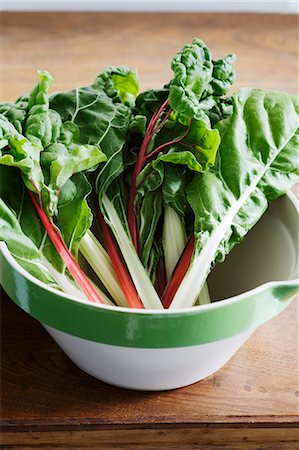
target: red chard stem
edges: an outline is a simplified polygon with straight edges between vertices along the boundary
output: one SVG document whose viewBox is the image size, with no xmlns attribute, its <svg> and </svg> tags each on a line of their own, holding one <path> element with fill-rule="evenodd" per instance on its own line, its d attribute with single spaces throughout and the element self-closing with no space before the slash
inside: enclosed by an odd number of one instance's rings
<svg viewBox="0 0 299 450">
<path fill-rule="evenodd" d="M 129 194 L 128 213 L 128 220 L 129 228 L 133 243 L 135 248 L 138 253 L 139 249 L 139 245 L 137 224 L 135 212 L 134 205 L 136 194 L 136 181 L 139 174 L 143 168 L 146 161 L 146 154 L 150 143 L 152 138 L 155 131 L 154 129 L 161 115 L 165 109 L 168 105 L 168 99 L 166 99 L 159 109 L 152 117 L 147 128 L 143 141 L 141 145 L 136 164 L 134 168 L 132 180 Z"/>
<path fill-rule="evenodd" d="M 174 145 L 181 142 L 187 135 L 190 130 L 192 119 L 191 119 L 188 127 L 184 134 L 178 138 L 160 145 L 150 153 L 151 154 L 146 155 L 146 161 L 147 161 L 159 153 L 159 152 L 172 145 Z"/>
<path fill-rule="evenodd" d="M 192 235 L 181 257 L 171 278 L 162 297 L 162 302 L 165 309 L 169 308 L 176 292 L 188 270 L 191 262 L 194 251 L 194 235 Z"/>
<path fill-rule="evenodd" d="M 101 231 L 104 241 L 106 249 L 110 258 L 120 285 L 128 303 L 131 308 L 136 308 L 143 309 L 144 307 L 142 303 L 132 280 L 126 268 L 122 259 L 116 243 L 112 236 L 109 228 L 105 221 L 103 216 L 100 211 L 98 206 L 96 203 L 96 212 L 97 218 Z"/>
<path fill-rule="evenodd" d="M 77 284 L 82 290 L 87 297 L 91 302 L 105 304 L 105 303 L 93 287 L 77 263 L 72 255 L 61 237 L 55 230 L 53 224 L 49 219 L 42 207 L 37 201 L 32 191 L 28 190 L 29 195 L 37 213 L 41 221 L 42 222 L 49 237 L 62 259 L 66 267 L 67 267 L 74 279 Z"/>
</svg>

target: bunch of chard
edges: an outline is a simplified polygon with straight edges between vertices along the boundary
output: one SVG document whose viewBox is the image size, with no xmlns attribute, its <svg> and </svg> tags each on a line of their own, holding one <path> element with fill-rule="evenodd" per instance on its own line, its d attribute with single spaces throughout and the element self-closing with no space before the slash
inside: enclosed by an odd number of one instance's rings
<svg viewBox="0 0 299 450">
<path fill-rule="evenodd" d="M 234 54 L 214 62 L 209 50 L 201 40 L 195 39 L 172 59 L 173 79 L 161 89 L 145 91 L 138 95 L 139 83 L 137 72 L 124 67 L 111 67 L 100 74 L 92 85 L 50 95 L 51 75 L 40 70 L 38 83 L 29 95 L 22 96 L 13 103 L 0 103 L 0 167 L 1 173 L 0 236 L 18 263 L 39 280 L 76 297 L 104 304 L 150 309 L 181 308 L 210 302 L 206 279 L 213 265 L 221 261 L 258 221 L 271 201 L 286 193 L 296 181 L 298 174 L 298 103 L 294 95 L 246 87 L 226 97 L 234 79 Z"/>
</svg>

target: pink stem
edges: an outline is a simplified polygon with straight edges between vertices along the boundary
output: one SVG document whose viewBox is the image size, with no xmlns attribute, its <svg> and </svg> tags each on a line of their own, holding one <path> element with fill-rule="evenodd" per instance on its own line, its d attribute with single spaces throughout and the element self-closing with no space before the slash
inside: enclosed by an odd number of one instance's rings
<svg viewBox="0 0 299 450">
<path fill-rule="evenodd" d="M 157 154 L 164 149 L 170 146 L 181 142 L 187 135 L 190 130 L 191 125 L 192 123 L 192 119 L 190 119 L 190 122 L 188 127 L 184 134 L 179 138 L 173 140 L 160 145 L 149 154 L 145 157 L 146 162 L 151 158 Z"/>
<path fill-rule="evenodd" d="M 128 220 L 129 228 L 133 243 L 137 253 L 139 249 L 138 235 L 137 224 L 134 205 L 136 194 L 136 181 L 138 176 L 140 172 L 144 166 L 145 162 L 146 153 L 154 132 L 154 128 L 160 116 L 168 104 L 168 98 L 161 106 L 157 112 L 152 117 L 146 131 L 138 156 L 136 164 L 134 168 L 129 195 L 128 210 Z"/>
<path fill-rule="evenodd" d="M 172 109 L 170 109 L 165 116 L 161 122 L 155 129 L 155 133 L 158 133 L 163 127 L 170 116 L 172 111 Z"/>
<path fill-rule="evenodd" d="M 55 230 L 51 222 L 42 207 L 38 203 L 32 191 L 28 190 L 29 195 L 35 208 L 37 213 L 41 220 L 49 237 L 62 259 L 65 265 L 69 270 L 75 281 L 90 301 L 97 303 L 106 304 L 93 287 L 73 257 L 63 240 Z"/>
<path fill-rule="evenodd" d="M 168 99 L 166 99 L 157 111 L 158 112 L 154 113 L 149 123 L 147 130 L 148 131 L 151 133 L 153 131 L 154 127 L 159 119 L 162 113 L 168 105 Z"/>
</svg>

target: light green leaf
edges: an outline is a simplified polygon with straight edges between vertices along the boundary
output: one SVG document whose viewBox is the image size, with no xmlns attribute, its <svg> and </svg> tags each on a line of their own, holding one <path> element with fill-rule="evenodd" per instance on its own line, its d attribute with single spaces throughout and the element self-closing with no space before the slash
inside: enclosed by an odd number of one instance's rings
<svg viewBox="0 0 299 450">
<path fill-rule="evenodd" d="M 1 197 L 0 202 L 0 240 L 5 242 L 10 252 L 17 262 L 30 274 L 41 281 L 53 287 L 57 287 L 57 285 L 46 267 L 41 253 L 32 240 L 27 237 L 23 232 L 17 218 L 9 207 L 5 203 Z"/>
<path fill-rule="evenodd" d="M 54 287 L 57 286 L 46 266 L 41 247 L 44 232 L 38 218 L 26 192 L 26 189 L 21 179 L 16 173 L 16 168 L 0 166 L 0 241 L 5 241 L 9 250 L 19 264 L 32 275 L 38 279 Z"/>
<path fill-rule="evenodd" d="M 41 155 L 41 163 L 44 170 L 47 174 L 48 182 L 51 188 L 60 190 L 62 187 L 71 176 L 76 173 L 88 170 L 107 160 L 107 158 L 103 152 L 96 146 L 92 145 L 85 145 L 71 144 L 68 148 L 61 143 L 50 144 Z"/>
<path fill-rule="evenodd" d="M 113 99 L 117 98 L 117 100 L 130 107 L 134 107 L 136 97 L 138 93 L 139 87 L 139 77 L 137 71 L 131 71 L 128 67 L 122 66 L 117 67 L 110 67 L 103 72 L 99 75 L 97 77 L 93 85 L 97 89 L 104 89 L 106 93 L 109 97 Z"/>
<path fill-rule="evenodd" d="M 213 67 L 212 78 L 206 92 L 207 95 L 220 96 L 224 95 L 227 93 L 235 79 L 234 65 L 236 58 L 234 54 L 228 54 L 225 58 L 217 60 L 218 61 L 213 61 Z"/>
<path fill-rule="evenodd" d="M 189 132 L 182 142 L 178 144 L 174 144 L 166 154 L 158 157 L 161 161 L 185 165 L 191 170 L 199 172 L 202 172 L 207 170 L 214 165 L 217 150 L 220 143 L 220 138 L 218 130 L 212 130 L 208 128 L 204 122 L 198 121 L 193 121 Z"/>
<path fill-rule="evenodd" d="M 27 186 L 31 189 L 40 192 L 42 189 L 44 180 L 42 171 L 40 165 L 40 153 L 42 149 L 39 145 L 32 143 L 16 130 L 14 127 L 4 116 L 0 115 L 0 150 L 0 164 L 19 168 L 24 176 L 24 181 L 27 182 Z"/>
</svg>

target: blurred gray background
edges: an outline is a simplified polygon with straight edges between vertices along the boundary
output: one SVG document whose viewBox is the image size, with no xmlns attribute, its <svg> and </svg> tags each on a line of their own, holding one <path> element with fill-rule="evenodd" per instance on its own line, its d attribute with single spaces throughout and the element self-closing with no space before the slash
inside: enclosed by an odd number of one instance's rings
<svg viewBox="0 0 299 450">
<path fill-rule="evenodd" d="M 194 11 L 199 12 L 203 11 L 208 12 L 212 11 L 219 12 L 257 12 L 280 13 L 294 14 L 298 13 L 298 1 L 277 1 L 273 0 L 265 1 L 230 1 L 222 0 L 205 2 L 199 1 L 189 1 L 185 2 L 181 0 L 163 1 L 158 0 L 144 1 L 137 0 L 129 1 L 123 0 L 97 1 L 97 0 L 85 2 L 80 0 L 59 0 L 49 1 L 45 0 L 33 1 L 22 0 L 20 1 L 0 1 L 0 10 L 13 11 L 88 11 L 169 11 L 173 12 L 178 11 Z"/>
</svg>

